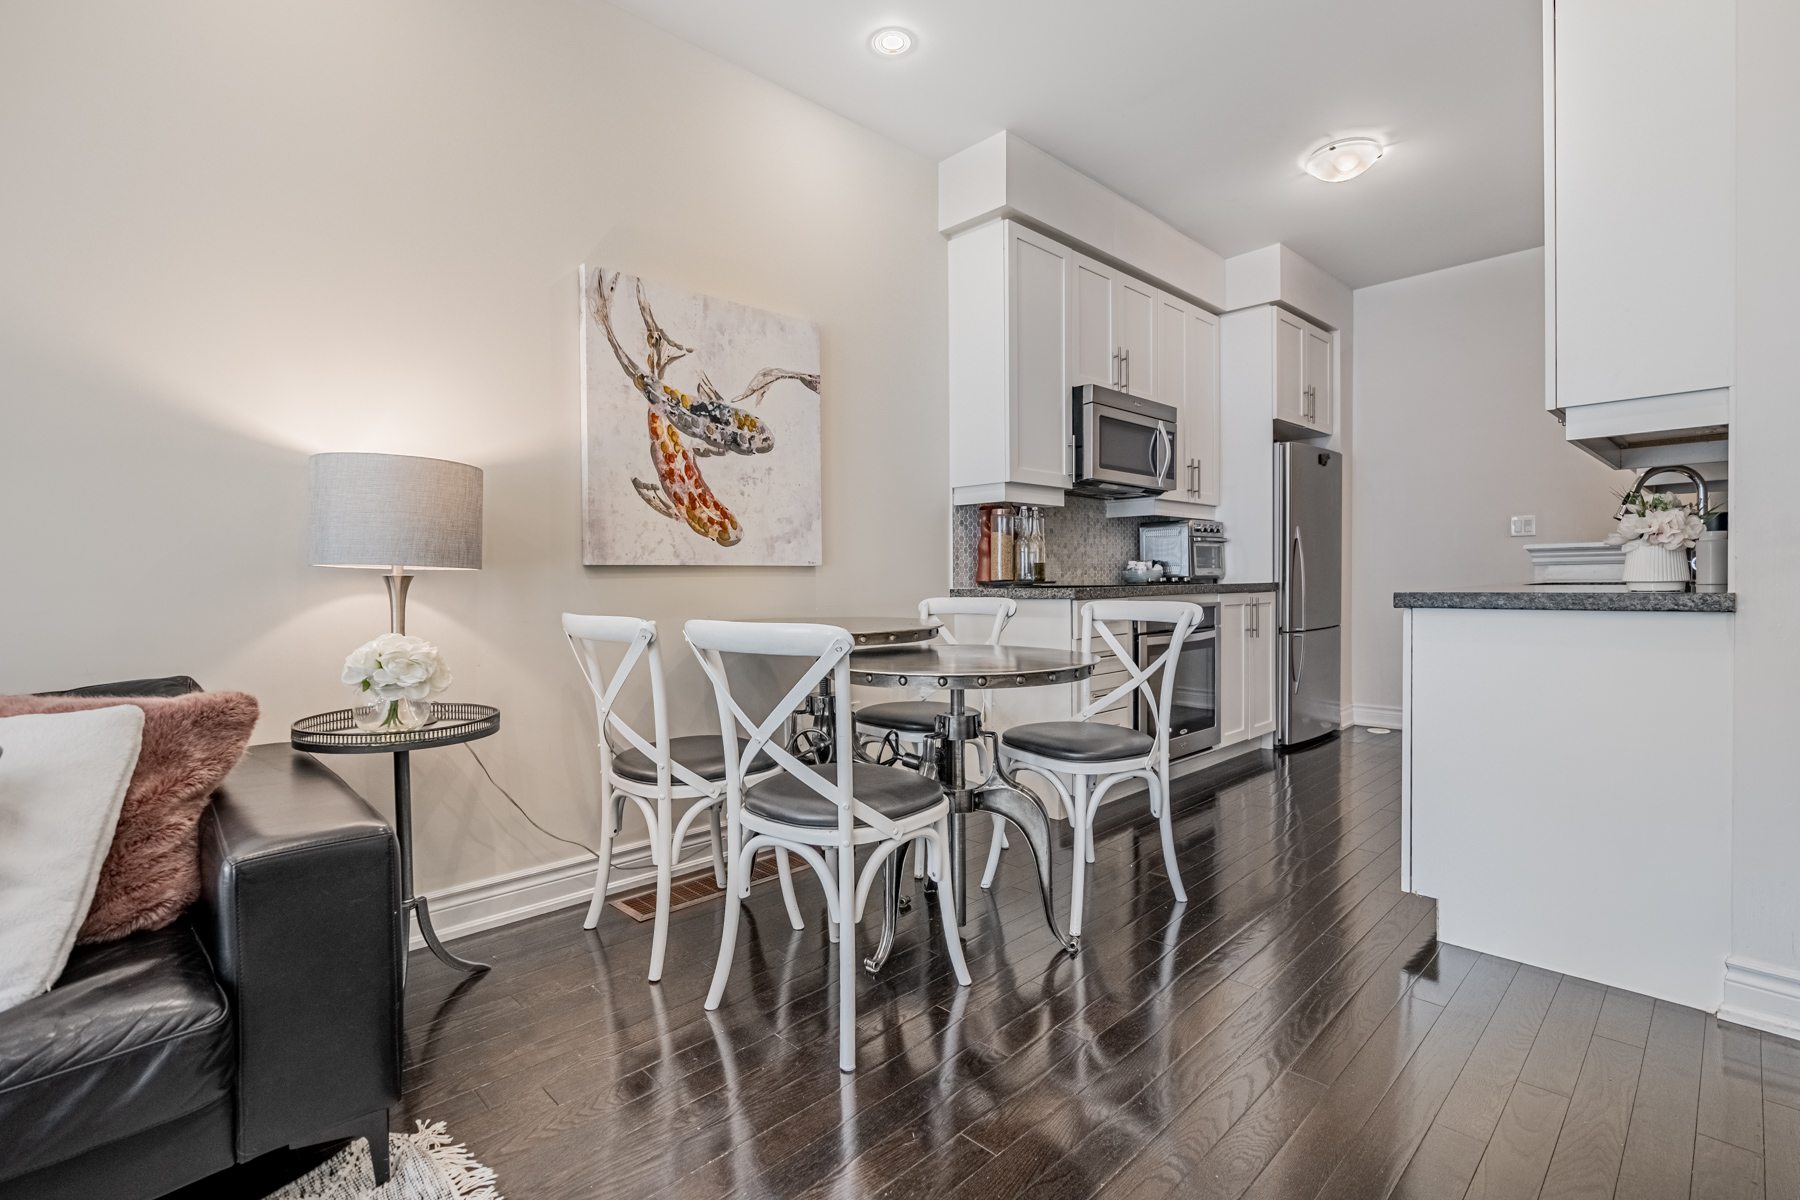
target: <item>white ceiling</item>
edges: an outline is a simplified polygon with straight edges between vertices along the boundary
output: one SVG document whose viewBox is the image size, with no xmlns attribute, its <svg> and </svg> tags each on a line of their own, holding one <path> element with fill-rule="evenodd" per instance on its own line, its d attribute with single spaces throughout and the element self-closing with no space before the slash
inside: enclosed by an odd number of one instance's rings
<svg viewBox="0 0 1800 1200">
<path fill-rule="evenodd" d="M 1227 258 L 1280 240 L 1354 288 L 1539 245 L 1542 240 L 1541 1 L 1526 0 L 808 0 L 614 0 L 620 7 L 937 161 L 1005 127 L 1136 202 Z M 1299 159 L 1332 136 L 1376 135 L 1393 147 L 1364 177 L 1341 184 L 1322 183 L 1301 172 Z M 917 47 L 900 59 L 881 59 L 867 45 L 872 32 L 890 24 L 913 31 Z"/>
</svg>

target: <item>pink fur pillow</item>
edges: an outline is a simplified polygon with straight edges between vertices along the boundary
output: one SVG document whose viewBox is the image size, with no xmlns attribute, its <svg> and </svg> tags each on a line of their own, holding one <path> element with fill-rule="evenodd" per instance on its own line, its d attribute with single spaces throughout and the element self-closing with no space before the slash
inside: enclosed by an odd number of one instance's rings
<svg viewBox="0 0 1800 1200">
<path fill-rule="evenodd" d="M 214 789 L 243 755 L 260 712 L 256 698 L 239 692 L 198 692 L 170 698 L 0 696 L 0 718 L 30 713 L 60 713 L 131 704 L 144 710 L 142 745 L 88 914 L 76 938 L 79 943 L 105 942 L 171 924 L 200 894 L 198 822 Z"/>
</svg>

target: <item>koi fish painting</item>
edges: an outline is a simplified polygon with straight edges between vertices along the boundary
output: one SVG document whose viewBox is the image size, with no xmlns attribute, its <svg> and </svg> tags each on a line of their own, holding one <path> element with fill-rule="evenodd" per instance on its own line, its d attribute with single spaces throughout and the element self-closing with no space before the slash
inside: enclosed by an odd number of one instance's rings
<svg viewBox="0 0 1800 1200">
<path fill-rule="evenodd" d="M 819 343 L 816 327 L 802 320 L 657 285 L 615 270 L 581 268 L 584 477 L 584 562 L 588 565 L 817 565 L 821 559 Z M 729 400 L 714 380 L 739 389 Z"/>
</svg>

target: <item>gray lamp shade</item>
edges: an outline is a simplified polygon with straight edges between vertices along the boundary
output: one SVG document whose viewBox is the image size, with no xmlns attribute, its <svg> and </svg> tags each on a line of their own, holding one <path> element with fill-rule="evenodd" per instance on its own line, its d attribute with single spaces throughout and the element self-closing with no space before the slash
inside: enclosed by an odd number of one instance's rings
<svg viewBox="0 0 1800 1200">
<path fill-rule="evenodd" d="M 451 461 L 399 455 L 359 453 L 325 453 L 310 458 L 310 562 L 322 566 L 440 569 L 480 569 L 482 565 L 482 511 L 483 473 L 479 468 Z"/>
</svg>

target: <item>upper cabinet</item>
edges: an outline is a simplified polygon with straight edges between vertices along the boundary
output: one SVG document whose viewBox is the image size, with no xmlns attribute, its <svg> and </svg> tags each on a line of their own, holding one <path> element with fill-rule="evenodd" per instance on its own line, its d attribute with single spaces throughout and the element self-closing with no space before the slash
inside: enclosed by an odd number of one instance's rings
<svg viewBox="0 0 1800 1200">
<path fill-rule="evenodd" d="M 1069 379 L 1071 387 L 1093 384 L 1157 400 L 1156 333 L 1158 289 L 1093 259 L 1074 252 L 1073 323 L 1070 345 Z"/>
<path fill-rule="evenodd" d="M 950 474 L 955 504 L 1006 500 L 1061 505 L 1063 489 L 1073 485 L 1071 386 L 1068 380 L 1069 335 L 1075 304 L 1074 252 L 1013 222 L 996 222 L 958 235 L 949 245 L 950 381 Z"/>
<path fill-rule="evenodd" d="M 950 470 L 954 504 L 1000 501 L 1061 505 L 1063 489 L 1074 486 L 1073 390 L 1094 383 L 1178 408 L 1176 487 L 1155 503 L 1160 513 L 1196 515 L 1218 502 L 1220 475 L 1220 401 L 1218 319 L 1209 312 L 1008 219 L 960 232 L 950 240 Z"/>
<path fill-rule="evenodd" d="M 1156 299 L 1156 398 L 1178 408 L 1177 439 L 1178 484 L 1164 499 L 1215 507 L 1219 501 L 1221 429 L 1218 317 L 1166 294 Z"/>
<path fill-rule="evenodd" d="M 1235 344 L 1250 362 L 1250 374 L 1264 382 L 1271 418 L 1285 426 L 1280 431 L 1290 437 L 1326 436 L 1336 433 L 1336 396 L 1332 334 L 1278 306 L 1266 305 L 1231 314 L 1231 320 L 1239 332 Z"/>
<path fill-rule="evenodd" d="M 1609 438 L 1616 449 L 1727 421 L 1734 370 L 1735 12 L 1734 0 L 1697 0 L 1647 5 L 1638 0 L 1555 0 L 1546 6 L 1545 47 L 1547 404 L 1564 415 L 1570 440 Z M 1647 130 L 1657 146 L 1679 147 L 1679 165 L 1659 170 L 1645 160 Z M 1613 465 L 1636 465 L 1606 453 Z"/>
</svg>

